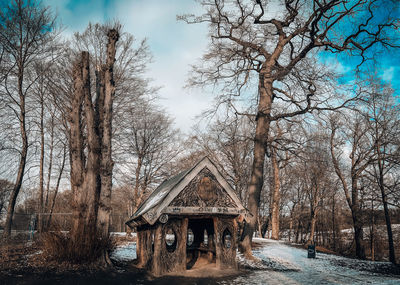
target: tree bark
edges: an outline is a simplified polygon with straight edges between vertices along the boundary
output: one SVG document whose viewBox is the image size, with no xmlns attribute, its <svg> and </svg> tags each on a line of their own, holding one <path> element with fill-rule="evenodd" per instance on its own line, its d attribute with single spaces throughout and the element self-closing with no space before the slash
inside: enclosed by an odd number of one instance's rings
<svg viewBox="0 0 400 285">
<path fill-rule="evenodd" d="M 371 220 L 370 238 L 370 242 L 371 260 L 374 261 L 375 259 L 375 221 L 374 204 L 374 199 L 372 199 L 371 204 L 372 211 Z"/>
<path fill-rule="evenodd" d="M 272 230 L 271 238 L 277 240 L 279 239 L 279 220 L 280 212 L 279 214 L 280 204 L 280 183 L 279 168 L 277 160 L 277 155 L 276 150 L 275 148 L 271 146 L 271 157 L 274 183 L 273 184 L 272 206 L 271 217 L 271 232 Z"/>
<path fill-rule="evenodd" d="M 352 160 L 351 171 L 351 197 L 348 185 L 345 179 L 339 166 L 339 163 L 334 153 L 334 145 L 333 140 L 336 132 L 336 128 L 334 128 L 331 133 L 330 140 L 330 148 L 333 165 L 336 173 L 342 183 L 346 198 L 346 200 L 350 208 L 352 215 L 353 224 L 354 232 L 354 238 L 356 246 L 356 256 L 363 259 L 365 258 L 365 251 L 364 247 L 362 243 L 363 239 L 363 224 L 361 215 L 361 211 L 359 203 L 358 192 L 358 176 L 362 167 L 356 170 L 356 162 L 355 158 L 356 146 L 354 141 L 353 144 L 352 151 L 350 156 Z M 366 163 L 363 167 L 366 167 Z"/>
<path fill-rule="evenodd" d="M 38 232 L 42 232 L 44 223 L 43 221 L 44 205 L 44 153 L 45 149 L 44 144 L 45 144 L 44 133 L 44 100 L 43 95 L 40 91 L 40 125 L 40 156 L 39 177 L 39 202 L 38 213 L 39 211 L 38 220 Z"/>
<path fill-rule="evenodd" d="M 89 245 L 93 245 L 93 242 L 97 235 L 97 227 L 96 229 L 98 209 L 101 187 L 100 167 L 101 155 L 101 149 L 98 126 L 95 120 L 95 115 L 90 88 L 90 79 L 89 56 L 89 52 L 82 52 L 82 63 L 83 61 L 82 75 L 84 86 L 84 106 L 86 123 L 87 141 L 88 148 L 87 155 L 86 171 L 85 173 L 81 199 L 79 201 L 80 209 L 84 211 L 85 216 L 83 222 L 78 226 L 80 234 L 82 234 L 83 241 L 87 241 Z"/>
<path fill-rule="evenodd" d="M 107 47 L 107 57 L 106 64 L 96 72 L 96 90 L 97 94 L 94 107 L 93 107 L 90 83 L 89 52 L 82 52 L 80 60 L 75 64 L 73 73 L 74 77 L 74 98 L 71 110 L 70 144 L 71 150 L 71 184 L 74 191 L 74 197 L 73 226 L 71 230 L 71 240 L 74 247 L 75 257 L 85 259 L 93 257 L 93 252 L 96 248 L 98 239 L 107 242 L 109 233 L 111 206 L 112 173 L 113 165 L 111 153 L 112 123 L 112 104 L 115 91 L 113 76 L 113 67 L 115 60 L 116 42 L 119 36 L 117 31 L 113 29 L 108 32 L 109 41 Z M 102 256 L 98 261 L 103 265 L 110 264 L 106 249 L 101 249 Z M 86 143 L 87 147 L 86 164 L 83 144 L 83 130 L 86 130 Z M 82 125 L 82 104 L 84 108 L 84 116 L 86 127 Z"/>
<path fill-rule="evenodd" d="M 135 176 L 135 183 L 133 197 L 133 204 L 134 208 L 133 211 L 134 213 L 137 209 L 139 205 L 139 197 L 140 179 L 140 173 L 142 165 L 142 159 L 139 155 L 136 167 Z"/>
<path fill-rule="evenodd" d="M 73 72 L 74 78 L 74 96 L 71 111 L 71 123 L 70 127 L 71 149 L 71 185 L 74 191 L 73 212 L 73 223 L 71 231 L 71 239 L 76 248 L 76 253 L 85 252 L 84 248 L 93 244 L 93 239 L 96 235 L 96 221 L 97 217 L 96 204 L 96 195 L 99 191 L 100 185 L 99 177 L 95 172 L 95 168 L 99 163 L 99 147 L 96 143 L 96 134 L 93 128 L 94 124 L 94 118 L 93 109 L 90 113 L 91 104 L 90 97 L 89 56 L 88 52 L 82 52 L 80 60 L 75 64 Z M 85 169 L 85 162 L 83 145 L 82 106 L 85 101 L 85 115 L 88 133 L 88 154 L 87 169 Z"/>
<path fill-rule="evenodd" d="M 98 118 L 102 121 L 101 146 L 101 193 L 98 216 L 98 228 L 102 238 L 108 238 L 110 222 L 111 208 L 112 178 L 112 175 L 114 163 L 112 159 L 112 114 L 113 100 L 115 92 L 115 85 L 113 75 L 113 69 L 115 61 L 116 47 L 116 42 L 118 41 L 119 35 L 116 30 L 113 29 L 108 32 L 107 56 L 104 74 L 104 99 L 103 114 L 105 115 Z"/>
<path fill-rule="evenodd" d="M 50 146 L 49 163 L 47 176 L 46 189 L 46 196 L 44 204 L 44 211 L 48 212 L 49 210 L 48 204 L 49 202 L 50 188 L 52 169 L 53 160 L 54 142 L 54 114 L 53 112 L 51 119 L 51 124 L 50 129 L 51 127 L 50 134 Z M 44 230 L 48 230 L 50 215 L 49 215 L 46 222 L 46 227 L 44 227 Z M 65 156 L 64 159 L 65 161 Z"/>
<path fill-rule="evenodd" d="M 358 189 L 358 179 L 352 175 L 352 200 L 351 209 L 355 235 L 354 235 L 356 247 L 356 256 L 360 258 L 365 259 L 365 249 L 363 243 L 363 235 L 364 237 L 363 228 L 363 223 L 361 215 L 361 209 L 359 204 Z"/>
<path fill-rule="evenodd" d="M 54 194 L 49 212 L 49 216 L 47 222 L 46 229 L 49 229 L 51 224 L 52 216 L 54 209 L 55 204 L 59 188 L 60 183 L 64 169 L 65 165 L 66 155 L 66 146 L 64 145 L 63 153 L 63 157 L 61 166 L 57 180 L 57 181 Z"/>
<path fill-rule="evenodd" d="M 310 235 L 308 239 L 307 243 L 314 243 L 314 238 L 316 226 L 317 217 L 317 213 L 316 210 L 312 209 L 311 212 L 310 232 Z"/>
<path fill-rule="evenodd" d="M 378 184 L 380 189 L 384 210 L 386 227 L 387 229 L 388 240 L 389 252 L 389 260 L 394 264 L 396 264 L 395 250 L 394 246 L 393 235 L 389 210 L 387 200 L 387 196 L 385 192 L 384 179 L 384 163 L 382 159 L 381 158 L 381 154 L 379 148 L 379 143 L 377 147 L 378 157 L 378 166 L 379 170 L 378 179 Z"/>
<path fill-rule="evenodd" d="M 314 242 L 314 237 L 316 226 L 317 218 L 319 209 L 320 197 L 321 193 L 320 192 L 320 186 L 317 181 L 314 186 L 315 186 L 315 191 L 316 192 L 312 193 L 310 204 L 311 211 L 310 214 L 311 221 L 310 224 L 310 235 L 308 240 L 307 243 L 311 243 Z M 311 193 L 314 190 L 310 189 Z"/>
<path fill-rule="evenodd" d="M 335 206 L 336 204 L 335 195 L 333 195 L 332 200 L 332 213 L 331 217 L 332 225 L 332 247 L 335 252 L 336 250 L 336 242 L 337 238 L 336 229 L 337 229 L 336 224 L 336 215 Z"/>
<path fill-rule="evenodd" d="M 20 101 L 19 104 L 20 109 L 19 116 L 21 137 L 22 141 L 20 161 L 19 163 L 18 172 L 15 184 L 10 196 L 7 212 L 6 222 L 4 227 L 3 238 L 9 238 L 11 235 L 11 229 L 14 210 L 17 198 L 21 188 L 25 169 L 28 149 L 28 141 L 26 129 L 26 123 L 25 96 L 23 90 L 23 68 L 22 63 L 18 63 L 18 92 Z"/>
<path fill-rule="evenodd" d="M 254 141 L 254 155 L 251 178 L 248 188 L 248 207 L 250 214 L 249 221 L 245 224 L 241 241 L 240 240 L 239 247 L 240 251 L 248 258 L 253 258 L 252 253 L 251 246 L 253 234 L 256 227 L 258 213 L 259 209 L 260 197 L 263 184 L 265 153 L 265 149 L 268 138 L 270 126 L 270 120 L 272 100 L 272 81 L 269 76 L 270 72 L 264 68 L 259 75 L 259 99 L 256 129 Z"/>
</svg>

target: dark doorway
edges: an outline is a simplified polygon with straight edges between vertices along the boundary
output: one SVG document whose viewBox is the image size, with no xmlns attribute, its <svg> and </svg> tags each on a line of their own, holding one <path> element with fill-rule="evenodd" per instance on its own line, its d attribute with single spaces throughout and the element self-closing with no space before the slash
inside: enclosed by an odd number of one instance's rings
<svg viewBox="0 0 400 285">
<path fill-rule="evenodd" d="M 187 251 L 187 269 L 198 268 L 208 264 L 215 263 L 215 241 L 214 226 L 213 219 L 209 218 L 193 218 L 189 220 L 188 224 Z"/>
</svg>

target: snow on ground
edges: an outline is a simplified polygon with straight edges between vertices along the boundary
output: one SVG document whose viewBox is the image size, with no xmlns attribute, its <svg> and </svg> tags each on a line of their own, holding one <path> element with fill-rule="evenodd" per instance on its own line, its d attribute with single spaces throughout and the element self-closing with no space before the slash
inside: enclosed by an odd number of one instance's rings
<svg viewBox="0 0 400 285">
<path fill-rule="evenodd" d="M 120 246 L 117 246 L 110 256 L 111 259 L 122 262 L 127 262 L 136 259 L 136 242 L 130 242 Z"/>
<path fill-rule="evenodd" d="M 265 239 L 261 239 L 255 238 L 254 241 L 262 244 L 262 247 L 253 250 L 254 255 L 262 260 L 262 269 L 253 271 L 247 276 L 240 276 L 231 281 L 234 284 L 400 284 L 400 280 L 399 276 L 390 276 L 379 273 L 373 273 L 362 270 L 377 264 L 376 262 L 355 260 L 339 256 L 317 253 L 316 259 L 311 259 L 307 258 L 307 250 L 293 247 L 287 245 L 283 242 Z"/>
<path fill-rule="evenodd" d="M 238 260 L 240 264 L 246 268 L 251 269 L 250 273 L 225 280 L 219 280 L 214 283 L 223 285 L 234 284 L 272 284 L 351 284 L 400 284 L 400 276 L 386 275 L 382 273 L 375 273 L 369 272 L 378 265 L 390 266 L 390 263 L 382 262 L 363 261 L 332 255 L 317 253 L 316 258 L 312 259 L 307 258 L 307 250 L 290 246 L 281 241 L 270 240 L 268 239 L 254 238 L 255 242 L 261 244 L 261 246 L 253 250 L 254 255 L 261 259 L 261 263 L 246 261 L 242 255 L 238 254 Z M 129 261 L 136 258 L 136 243 L 130 241 L 130 243 L 117 247 L 111 256 L 112 259 L 120 261 Z"/>
<path fill-rule="evenodd" d="M 125 232 L 112 232 L 109 234 L 113 237 L 117 236 L 118 237 L 125 237 L 129 235 Z M 130 237 L 134 238 L 134 236 L 135 238 L 137 234 L 135 233 L 130 233 Z"/>
<path fill-rule="evenodd" d="M 381 231 L 386 233 L 386 224 L 383 224 L 379 225 L 375 225 L 375 230 Z M 344 233 L 349 234 L 353 234 L 354 232 L 354 228 L 349 228 L 345 229 L 342 229 L 341 232 Z M 397 232 L 395 231 L 400 231 L 400 224 L 392 224 L 391 227 L 392 227 L 392 231 Z M 366 226 L 364 228 L 363 226 L 363 231 L 368 234 L 370 232 L 370 228 Z"/>
</svg>

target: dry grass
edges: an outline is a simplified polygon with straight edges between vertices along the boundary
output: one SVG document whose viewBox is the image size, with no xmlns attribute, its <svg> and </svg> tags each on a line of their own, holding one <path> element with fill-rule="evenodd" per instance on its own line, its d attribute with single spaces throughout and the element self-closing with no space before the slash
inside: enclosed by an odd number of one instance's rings
<svg viewBox="0 0 400 285">
<path fill-rule="evenodd" d="M 40 240 L 41 246 L 45 254 L 49 259 L 56 260 L 59 262 L 68 261 L 68 262 L 81 264 L 82 263 L 96 262 L 103 257 L 105 252 L 109 252 L 114 249 L 115 245 L 111 238 L 103 239 L 96 237 L 93 239 L 91 244 L 81 243 L 77 243 L 72 240 L 69 235 L 59 231 L 51 232 L 43 233 Z"/>
</svg>

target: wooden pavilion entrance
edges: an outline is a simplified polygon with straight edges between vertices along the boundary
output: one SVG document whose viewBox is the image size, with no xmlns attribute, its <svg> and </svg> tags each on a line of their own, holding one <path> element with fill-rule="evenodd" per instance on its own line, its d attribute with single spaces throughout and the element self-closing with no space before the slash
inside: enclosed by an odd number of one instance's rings
<svg viewBox="0 0 400 285">
<path fill-rule="evenodd" d="M 186 170 L 163 182 L 143 203 L 126 224 L 137 230 L 137 266 L 148 269 L 155 276 L 201 269 L 208 269 L 217 270 L 229 268 L 233 270 L 237 268 L 236 256 L 237 240 L 237 219 L 240 215 L 245 218 L 247 212 L 230 186 L 212 162 L 206 157 L 190 169 Z"/>
</svg>

